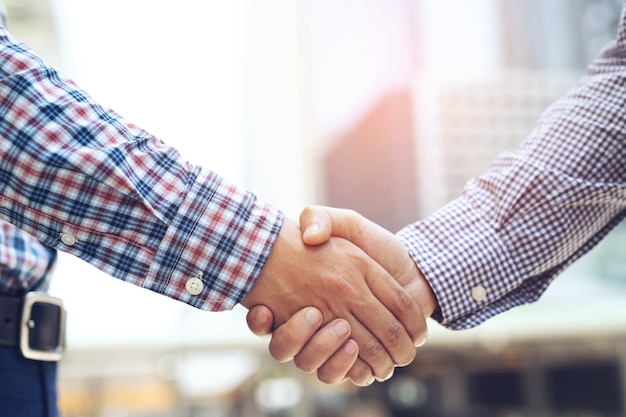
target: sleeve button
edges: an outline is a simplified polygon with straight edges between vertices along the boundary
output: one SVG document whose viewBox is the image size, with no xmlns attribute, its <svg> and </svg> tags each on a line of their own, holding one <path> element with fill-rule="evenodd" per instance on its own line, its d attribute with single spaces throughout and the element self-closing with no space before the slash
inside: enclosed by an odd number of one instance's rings
<svg viewBox="0 0 626 417">
<path fill-rule="evenodd" d="M 478 302 L 482 301 L 486 298 L 487 294 L 486 288 L 481 285 L 479 285 L 474 287 L 471 291 L 471 295 L 474 300 Z"/>
<path fill-rule="evenodd" d="M 61 233 L 60 238 L 63 243 L 68 246 L 72 246 L 76 244 L 77 240 L 76 237 L 68 233 Z"/>
<path fill-rule="evenodd" d="M 185 286 L 187 292 L 192 295 L 197 295 L 201 293 L 203 289 L 204 285 L 201 279 L 196 277 L 195 277 L 188 279 Z"/>
</svg>

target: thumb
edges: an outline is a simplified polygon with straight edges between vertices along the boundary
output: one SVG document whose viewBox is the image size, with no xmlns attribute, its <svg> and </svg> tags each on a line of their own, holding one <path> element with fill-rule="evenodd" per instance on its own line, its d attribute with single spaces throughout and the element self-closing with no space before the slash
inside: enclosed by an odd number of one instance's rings
<svg viewBox="0 0 626 417">
<path fill-rule="evenodd" d="M 333 223 L 328 213 L 321 206 L 306 206 L 303 210 L 300 215 L 299 219 L 303 242 L 308 245 L 318 245 L 328 241 L 332 235 L 333 229 Z"/>
<path fill-rule="evenodd" d="M 323 206 L 307 206 L 303 210 L 299 218 L 303 242 L 308 245 L 318 245 L 327 242 L 331 236 L 340 237 L 352 241 L 355 245 L 364 249 L 360 241 L 364 226 L 374 225 L 353 210 L 327 207 Z"/>
<path fill-rule="evenodd" d="M 320 206 L 308 206 L 301 212 L 300 223 L 303 230 L 303 240 L 305 244 L 319 244 L 327 241 L 331 235 L 349 240 L 365 252 L 393 276 L 404 286 L 408 279 L 407 272 L 414 272 L 415 266 L 405 246 L 396 238 L 394 234 L 352 210 Z"/>
<path fill-rule="evenodd" d="M 303 243 L 312 245 L 326 242 L 332 236 L 343 238 L 350 241 L 365 252 L 395 278 L 412 296 L 418 303 L 424 313 L 430 316 L 436 307 L 437 303 L 436 298 L 428 282 L 410 255 L 407 249 L 395 235 L 381 226 L 369 220 L 353 210 L 318 206 L 309 206 L 304 209 L 300 217 L 300 222 L 303 229 Z M 310 231 L 306 230 L 307 226 L 311 227 Z"/>
<path fill-rule="evenodd" d="M 257 336 L 268 336 L 271 334 L 273 326 L 273 313 L 269 308 L 263 305 L 255 305 L 247 313 L 246 319 L 249 329 Z"/>
</svg>

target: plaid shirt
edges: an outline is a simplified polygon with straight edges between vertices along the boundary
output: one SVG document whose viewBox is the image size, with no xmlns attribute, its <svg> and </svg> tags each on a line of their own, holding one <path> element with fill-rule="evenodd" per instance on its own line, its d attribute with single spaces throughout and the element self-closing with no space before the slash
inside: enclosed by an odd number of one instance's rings
<svg viewBox="0 0 626 417">
<path fill-rule="evenodd" d="M 433 287 L 440 306 L 434 317 L 446 326 L 455 329 L 469 328 L 513 307 L 537 300 L 554 277 L 589 250 L 623 219 L 626 212 L 626 7 L 624 4 L 616 40 L 602 50 L 576 85 L 562 98 L 545 111 L 535 129 L 514 153 L 504 153 L 495 160 L 489 170 L 466 185 L 462 196 L 427 218 L 404 228 L 398 234 Z"/>
<path fill-rule="evenodd" d="M 24 45 L 0 27 L 0 222 L 0 259 L 0 292 L 20 293 L 33 288 L 50 274 L 57 250 L 69 252 L 112 276 L 203 309 L 218 310 L 231 308 L 243 298 L 263 267 L 282 224 L 282 213 L 265 204 L 260 204 L 252 194 L 236 187 L 209 170 L 184 162 L 175 150 L 114 112 L 97 104 L 73 82 L 49 66 Z M 191 290 L 185 289 L 190 278 L 200 278 L 201 284 L 196 279 Z"/>
</svg>

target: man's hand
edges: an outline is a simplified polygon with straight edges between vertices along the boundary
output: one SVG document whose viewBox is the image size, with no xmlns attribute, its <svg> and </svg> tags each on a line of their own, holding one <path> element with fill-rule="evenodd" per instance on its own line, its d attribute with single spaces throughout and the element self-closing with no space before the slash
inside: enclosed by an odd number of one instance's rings
<svg viewBox="0 0 626 417">
<path fill-rule="evenodd" d="M 261 304 L 267 306 L 273 313 L 275 327 L 282 325 L 301 308 L 307 306 L 315 307 L 322 313 L 322 323 L 326 324 L 337 318 L 345 319 L 352 339 L 358 343 L 360 359 L 372 369 L 365 370 L 365 365 L 359 361 L 361 373 L 367 372 L 379 379 L 386 379 L 391 375 L 396 364 L 404 365 L 410 363 L 415 355 L 415 344 L 424 337 L 426 329 L 425 320 L 418 307 L 406 291 L 380 266 L 355 245 L 342 238 L 332 237 L 323 244 L 309 247 L 303 243 L 300 229 L 294 221 L 286 219 L 269 258 L 256 282 L 241 304 L 248 308 Z M 303 370 L 317 369 L 318 365 L 313 363 L 313 354 L 303 356 L 308 360 L 300 365 Z M 289 344 L 293 342 L 295 336 L 289 332 L 279 332 L 279 341 Z M 275 344 L 280 352 L 281 343 Z"/>
<path fill-rule="evenodd" d="M 356 362 L 358 354 L 358 344 L 350 338 L 350 328 L 348 322 L 343 319 L 336 319 L 327 324 L 320 330 L 323 323 L 321 312 L 314 307 L 305 307 L 292 316 L 286 323 L 278 327 L 273 333 L 269 345 L 269 350 L 274 359 L 282 363 L 287 362 L 293 359 L 298 368 L 307 373 L 317 371 L 317 378 L 321 381 L 328 384 L 336 384 L 344 381 L 347 374 Z M 265 306 L 259 305 L 254 307 L 248 312 L 247 322 L 250 329 L 258 336 L 262 337 L 271 334 L 273 317 L 271 310 Z M 363 367 L 358 375 L 358 385 L 369 385 L 374 381 L 374 377 L 369 366 L 362 362 Z M 353 374 L 357 375 L 356 369 Z"/>
<path fill-rule="evenodd" d="M 317 245 L 323 243 L 332 236 L 340 237 L 348 240 L 363 250 L 397 280 L 400 285 L 408 292 L 418 305 L 422 313 L 427 317 L 431 316 L 437 305 L 437 300 L 428 282 L 411 257 L 407 249 L 394 234 L 352 210 L 315 206 L 309 206 L 304 209 L 300 216 L 300 221 L 303 241 L 308 245 Z"/>
<path fill-rule="evenodd" d="M 348 239 L 365 251 L 395 277 L 418 304 L 423 315 L 430 316 L 436 307 L 436 299 L 427 281 L 410 256 L 405 248 L 392 233 L 362 217 L 354 211 L 319 207 L 308 207 L 301 213 L 300 220 L 305 244 L 316 245 L 325 242 L 332 236 L 338 236 Z M 318 380 L 330 383 L 341 382 L 347 377 L 357 385 L 367 385 L 373 381 L 372 374 L 367 372 L 367 367 L 359 358 L 355 361 L 342 350 L 345 340 L 331 332 L 328 325 L 319 330 L 321 323 L 302 325 L 305 312 L 310 315 L 310 310 L 304 309 L 275 331 L 270 342 L 270 351 L 276 360 L 285 361 L 292 358 L 299 369 L 309 371 L 317 369 Z M 270 334 L 271 326 L 263 325 L 262 320 L 271 322 L 272 316 L 270 310 L 261 306 L 255 306 L 249 313 L 248 325 L 255 334 Z M 425 332 L 422 338 L 416 345 L 425 343 Z M 261 321 L 251 320 L 252 316 L 257 318 Z M 323 348 L 316 347 L 323 343 Z M 421 316 L 416 319 L 421 322 Z M 302 352 L 308 352 L 303 357 Z"/>
</svg>

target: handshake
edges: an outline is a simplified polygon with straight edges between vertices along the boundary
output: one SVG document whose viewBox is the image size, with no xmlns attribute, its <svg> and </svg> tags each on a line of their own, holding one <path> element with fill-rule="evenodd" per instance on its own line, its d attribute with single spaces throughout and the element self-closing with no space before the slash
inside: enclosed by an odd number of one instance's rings
<svg viewBox="0 0 626 417">
<path fill-rule="evenodd" d="M 300 214 L 300 227 L 292 220 L 286 219 L 272 251 L 259 277 L 241 304 L 248 309 L 247 322 L 252 332 L 258 335 L 273 334 L 269 347 L 271 355 L 279 362 L 293 360 L 298 368 L 306 372 L 317 372 L 318 380 L 331 384 L 350 379 L 355 385 L 366 386 L 377 380 L 382 381 L 391 377 L 395 367 L 409 364 L 415 357 L 415 348 L 423 344 L 427 334 L 426 320 L 436 308 L 436 298 L 430 286 L 402 243 L 390 232 L 350 210 L 321 207 L 308 207 Z"/>
</svg>

